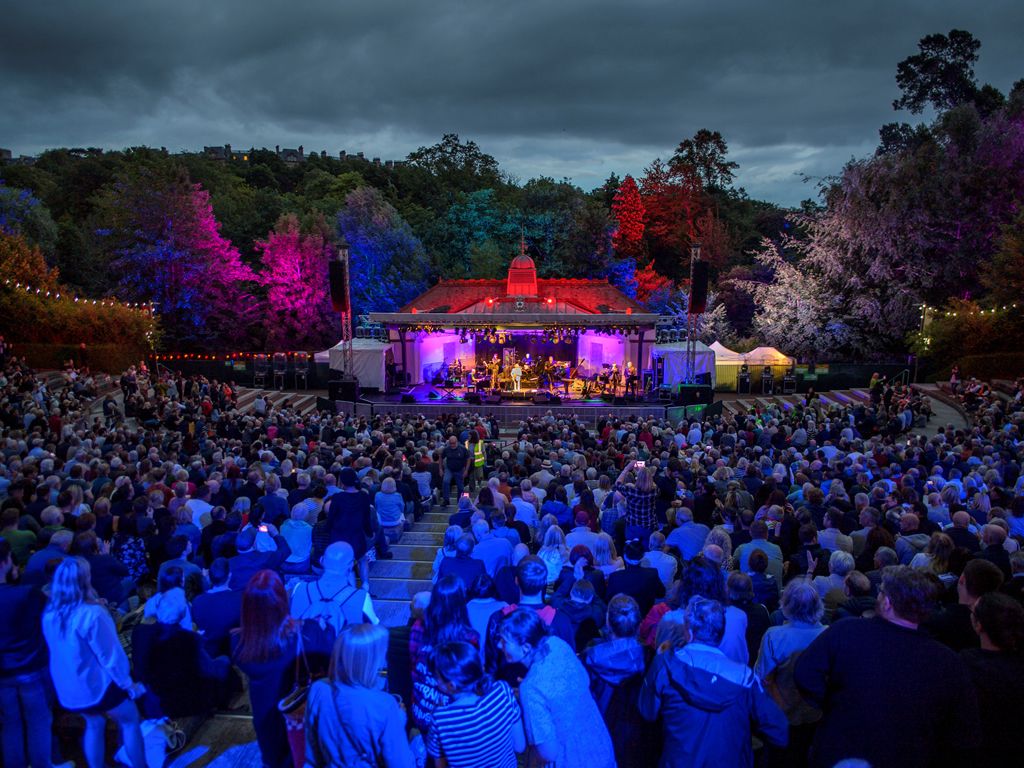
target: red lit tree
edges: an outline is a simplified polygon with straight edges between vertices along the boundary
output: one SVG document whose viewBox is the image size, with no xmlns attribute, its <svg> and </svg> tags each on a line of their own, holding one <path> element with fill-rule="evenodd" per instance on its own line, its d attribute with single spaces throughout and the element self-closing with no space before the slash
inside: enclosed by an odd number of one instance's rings
<svg viewBox="0 0 1024 768">
<path fill-rule="evenodd" d="M 619 258 L 630 257 L 637 258 L 642 254 L 646 211 L 638 188 L 633 178 L 627 174 L 616 192 L 612 204 L 612 212 L 616 225 L 613 237 L 613 246 Z"/>
</svg>

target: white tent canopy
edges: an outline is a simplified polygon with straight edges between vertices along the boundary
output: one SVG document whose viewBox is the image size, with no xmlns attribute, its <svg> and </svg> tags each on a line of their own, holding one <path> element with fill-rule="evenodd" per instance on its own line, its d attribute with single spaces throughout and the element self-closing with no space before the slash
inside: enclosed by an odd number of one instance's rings
<svg viewBox="0 0 1024 768">
<path fill-rule="evenodd" d="M 733 362 L 742 362 L 744 355 L 729 349 L 717 340 L 708 346 L 715 353 L 715 361 L 717 365 L 720 365 Z"/>
<path fill-rule="evenodd" d="M 767 365 L 772 366 L 790 366 L 795 364 L 795 358 L 787 356 L 774 347 L 764 346 L 760 346 L 745 355 L 749 364 L 761 366 Z"/>
<path fill-rule="evenodd" d="M 386 375 L 386 364 L 388 353 L 393 353 L 393 344 L 389 342 L 383 342 L 378 340 L 357 338 L 352 341 L 354 372 L 362 387 L 370 388 L 385 389 Z M 341 371 L 343 367 L 343 356 L 342 345 L 340 341 L 337 345 L 325 351 L 329 360 L 329 366 L 332 371 Z M 318 362 L 322 360 L 325 353 L 321 352 L 314 357 Z"/>
<path fill-rule="evenodd" d="M 687 347 L 686 343 L 674 343 L 670 344 L 657 344 L 652 347 L 652 357 L 661 357 L 664 361 L 664 374 L 662 383 L 670 386 L 675 385 L 683 381 L 686 373 L 686 359 Z M 696 341 L 694 365 L 696 375 L 705 374 L 710 374 L 712 387 L 714 387 L 716 378 L 715 365 L 716 352 L 702 343 Z"/>
</svg>

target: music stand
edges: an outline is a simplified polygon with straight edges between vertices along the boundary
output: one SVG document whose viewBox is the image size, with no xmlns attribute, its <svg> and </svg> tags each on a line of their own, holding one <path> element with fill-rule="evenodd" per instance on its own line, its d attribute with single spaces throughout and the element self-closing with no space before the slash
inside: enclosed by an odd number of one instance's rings
<svg viewBox="0 0 1024 768">
<path fill-rule="evenodd" d="M 301 377 L 303 389 L 308 389 L 308 380 L 309 354 L 306 352 L 296 352 L 293 356 L 293 360 L 295 384 L 296 390 L 299 386 L 299 381 Z"/>
<path fill-rule="evenodd" d="M 261 353 L 254 355 L 253 360 L 254 371 L 253 376 L 253 386 L 256 388 L 265 388 L 267 376 L 270 370 L 270 360 L 267 354 Z"/>
<path fill-rule="evenodd" d="M 285 386 L 285 380 L 287 372 L 288 362 L 286 353 L 279 352 L 274 354 L 272 360 L 273 366 L 274 388 L 283 390 Z"/>
</svg>

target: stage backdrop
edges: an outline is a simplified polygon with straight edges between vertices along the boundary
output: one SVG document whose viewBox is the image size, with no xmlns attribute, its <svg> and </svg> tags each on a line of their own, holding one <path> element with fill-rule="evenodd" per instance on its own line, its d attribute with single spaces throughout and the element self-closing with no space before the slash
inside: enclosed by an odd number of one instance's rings
<svg viewBox="0 0 1024 768">
<path fill-rule="evenodd" d="M 388 353 L 393 351 L 393 343 L 361 338 L 353 339 L 353 359 L 354 371 L 361 387 L 384 390 L 386 370 L 385 366 Z M 343 354 L 340 343 L 327 351 L 329 356 L 330 370 L 335 371 L 341 371 L 343 366 Z M 318 353 L 318 360 L 323 353 Z"/>
<path fill-rule="evenodd" d="M 655 344 L 652 349 L 652 356 L 664 358 L 664 376 L 663 383 L 670 386 L 675 385 L 683 381 L 686 363 L 686 343 L 675 343 L 673 344 Z M 710 373 L 712 388 L 715 384 L 715 352 L 702 343 L 698 342 L 695 345 L 695 371 L 696 375 Z"/>
</svg>

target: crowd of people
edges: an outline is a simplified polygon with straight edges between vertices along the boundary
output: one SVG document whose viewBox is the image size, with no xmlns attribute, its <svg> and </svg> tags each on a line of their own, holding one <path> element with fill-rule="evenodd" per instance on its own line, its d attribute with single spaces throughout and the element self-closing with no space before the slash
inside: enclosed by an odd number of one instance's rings
<svg viewBox="0 0 1024 768">
<path fill-rule="evenodd" d="M 538 417 L 513 425 L 465 412 L 433 419 L 385 414 L 367 418 L 262 406 L 239 413 L 233 384 L 135 367 L 120 377 L 121 398 L 99 397 L 72 366 L 57 387 L 12 356 L 4 358 L 0 390 L 3 459 L 0 463 L 0 710 L 5 768 L 58 765 L 69 743 L 51 738 L 55 710 L 83 715 L 82 754 L 90 768 L 105 766 L 103 731 L 109 718 L 120 728 L 124 760 L 134 768 L 146 765 L 143 720 L 199 718 L 247 699 L 263 766 L 514 766 L 524 753 L 534 766 L 697 766 L 1010 764 L 1019 750 L 1013 724 L 1024 699 L 1024 442 L 1021 398 L 988 403 L 969 428 L 935 427 L 933 436 L 906 436 L 907 423 L 929 414 L 920 393 L 878 382 L 869 404 L 828 405 L 811 396 L 804 403 L 681 421 Z M 449 515 L 430 590 L 412 596 L 408 623 L 385 629 L 369 573 L 372 560 L 390 558 L 412 522 L 433 509 Z"/>
</svg>

